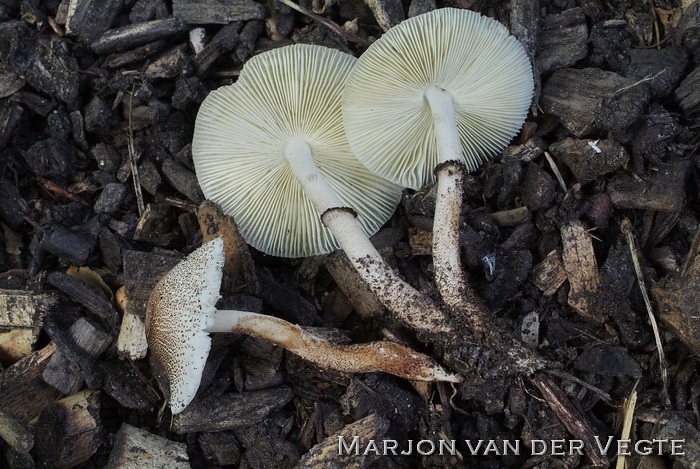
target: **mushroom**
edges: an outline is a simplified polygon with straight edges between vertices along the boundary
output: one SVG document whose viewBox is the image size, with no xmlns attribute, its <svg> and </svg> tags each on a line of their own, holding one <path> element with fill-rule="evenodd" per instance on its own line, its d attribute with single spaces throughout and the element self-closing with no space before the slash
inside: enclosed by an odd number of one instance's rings
<svg viewBox="0 0 700 469">
<path fill-rule="evenodd" d="M 295 45 L 271 50 L 255 56 L 246 63 L 237 82 L 214 91 L 202 103 L 196 121 L 192 150 L 193 159 L 199 183 L 205 196 L 220 205 L 227 214 L 232 215 L 248 243 L 267 254 L 290 257 L 317 255 L 341 247 L 369 287 L 396 317 L 415 328 L 437 332 L 447 330 L 448 318 L 436 305 L 397 276 L 387 264 L 368 239 L 390 217 L 399 201 L 401 189 L 369 171 L 353 156 L 344 135 L 341 108 L 342 89 L 356 59 L 348 54 L 321 46 Z"/>
<path fill-rule="evenodd" d="M 173 414 L 181 413 L 193 399 L 198 389 L 211 345 L 210 332 L 233 332 L 247 334 L 270 341 L 322 367 L 347 372 L 363 372 L 382 371 L 407 379 L 421 381 L 442 381 L 457 382 L 459 378 L 445 371 L 429 357 L 392 342 L 380 341 L 363 344 L 340 345 L 329 342 L 298 326 L 278 318 L 256 313 L 231 310 L 217 310 L 215 306 L 218 299 L 224 261 L 224 244 L 221 238 L 215 238 L 190 254 L 162 278 L 152 292 L 147 305 L 147 337 L 150 350 L 163 366 L 170 385 L 170 407 Z"/>
<path fill-rule="evenodd" d="M 520 43 L 497 21 L 466 10 L 444 8 L 408 19 L 387 32 L 363 53 L 347 81 L 343 96 L 343 116 L 347 139 L 357 158 L 372 171 L 397 184 L 416 189 L 438 178 L 434 224 L 433 251 L 437 287 L 445 303 L 454 308 L 462 308 L 473 299 L 463 274 L 459 254 L 458 224 L 462 198 L 463 169 L 473 170 L 504 147 L 519 130 L 527 114 L 533 94 L 533 77 L 530 62 Z"/>
</svg>

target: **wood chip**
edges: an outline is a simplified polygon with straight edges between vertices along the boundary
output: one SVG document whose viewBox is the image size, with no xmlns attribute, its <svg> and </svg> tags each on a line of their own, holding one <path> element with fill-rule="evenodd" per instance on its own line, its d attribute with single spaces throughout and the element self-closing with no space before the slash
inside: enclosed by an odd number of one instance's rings
<svg viewBox="0 0 700 469">
<path fill-rule="evenodd" d="M 37 436 L 37 452 L 40 465 L 66 468 L 73 467 L 86 461 L 95 454 L 103 442 L 102 438 L 103 430 L 101 426 L 99 392 L 88 389 L 57 401 L 42 412 L 36 424 Z"/>
<path fill-rule="evenodd" d="M 561 233 L 563 248 L 562 254 L 563 266 L 570 284 L 568 303 L 576 312 L 587 319 L 602 323 L 605 319 L 595 307 L 593 298 L 600 283 L 598 268 L 592 241 L 582 222 L 576 221 L 564 225 L 561 229 Z"/>
<path fill-rule="evenodd" d="M 79 318 L 70 328 L 68 332 L 68 338 L 80 349 L 85 353 L 85 357 L 89 360 L 94 360 L 105 351 L 112 341 L 112 337 L 98 325 L 86 318 Z M 69 361 L 59 349 L 52 357 L 48 365 L 42 374 L 43 379 L 64 394 L 69 395 L 76 393 L 80 390 L 83 384 L 83 379 L 80 373 L 71 368 Z M 85 363 L 84 366 L 91 367 L 93 363 Z"/>
<path fill-rule="evenodd" d="M 545 296 L 550 296 L 554 294 L 568 278 L 562 260 L 560 250 L 552 250 L 543 261 L 536 265 L 532 271 L 531 280 L 535 286 L 541 290 Z"/>
<path fill-rule="evenodd" d="M 240 234 L 233 218 L 224 214 L 221 208 L 212 201 L 204 201 L 197 210 L 197 217 L 202 235 L 202 244 L 206 243 L 218 237 L 222 238 L 224 243 L 225 259 L 224 271 L 233 274 L 238 277 L 239 284 L 232 287 L 245 287 L 246 293 L 256 295 L 260 292 L 261 287 L 250 252 L 245 240 Z"/>
<path fill-rule="evenodd" d="M 0 290 L 0 329 L 7 328 L 30 328 L 41 327 L 44 317 L 52 308 L 56 306 L 58 299 L 55 294 L 34 292 L 21 290 Z"/>
<path fill-rule="evenodd" d="M 106 469 L 143 469 L 144 461 L 148 461 L 149 467 L 156 468 L 181 469 L 191 469 L 186 444 L 173 441 L 127 424 L 123 423 L 116 435 L 114 445 Z"/>
<path fill-rule="evenodd" d="M 114 307 L 108 299 L 87 287 L 79 280 L 61 272 L 52 272 L 48 277 L 49 283 L 63 292 L 74 300 L 82 305 L 106 324 L 110 330 L 116 332 L 119 322 L 119 317 Z"/>
<path fill-rule="evenodd" d="M 173 418 L 173 430 L 180 434 L 203 431 L 219 431 L 252 425 L 263 420 L 274 410 L 281 408 L 292 400 L 294 393 L 291 388 L 284 386 L 271 389 L 239 393 L 227 393 L 222 395 L 203 397 L 192 402 L 184 411 Z"/>
<path fill-rule="evenodd" d="M 4 440 L 10 447 L 19 453 L 26 454 L 34 447 L 34 433 L 29 427 L 6 412 L 0 410 L 0 439 Z"/>
<path fill-rule="evenodd" d="M 0 375 L 0 410 L 4 411 L 25 424 L 37 417 L 43 408 L 54 401 L 59 395 L 58 391 L 44 382 L 41 376 L 52 355 L 56 350 L 56 344 L 52 342 L 43 348 L 32 353 L 5 370 Z"/>
<path fill-rule="evenodd" d="M 381 440 L 390 427 L 389 421 L 382 417 L 373 414 L 346 426 L 338 432 L 328 437 L 310 449 L 308 453 L 304 455 L 295 467 L 299 469 L 321 469 L 331 467 L 337 467 L 361 469 L 370 466 L 372 460 L 378 458 L 380 453 L 362 454 L 370 441 Z M 357 438 L 358 455 L 353 451 L 344 451 L 344 449 L 350 447 Z M 345 448 L 339 447 L 341 440 L 346 444 Z"/>
<path fill-rule="evenodd" d="M 31 353 L 40 331 L 40 328 L 26 328 L 22 329 L 14 329 L 7 332 L 0 332 L 0 362 L 9 363 L 14 363 Z"/>
<path fill-rule="evenodd" d="M 188 24 L 227 24 L 234 21 L 263 20 L 267 15 L 266 11 L 262 4 L 251 0 L 230 0 L 226 1 L 214 0 L 173 0 L 173 15 Z"/>
</svg>

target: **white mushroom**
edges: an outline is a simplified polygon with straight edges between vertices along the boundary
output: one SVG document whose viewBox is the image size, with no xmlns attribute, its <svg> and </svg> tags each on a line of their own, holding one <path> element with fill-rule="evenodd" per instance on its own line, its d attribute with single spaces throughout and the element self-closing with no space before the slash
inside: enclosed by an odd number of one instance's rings
<svg viewBox="0 0 700 469">
<path fill-rule="evenodd" d="M 459 257 L 458 226 L 462 195 L 463 167 L 473 170 L 504 147 L 519 130 L 528 112 L 533 92 L 533 77 L 530 62 L 521 45 L 500 23 L 471 11 L 445 8 L 406 20 L 386 33 L 363 53 L 346 84 L 343 99 L 343 114 L 347 138 L 354 153 L 369 169 L 397 184 L 416 189 L 438 178 L 433 247 L 437 286 L 445 303 L 455 308 L 463 307 L 471 294 L 464 278 Z"/>
<path fill-rule="evenodd" d="M 221 205 L 225 212 L 233 216 L 246 240 L 261 251 L 278 256 L 296 257 L 324 253 L 341 246 L 372 291 L 401 320 L 415 328 L 437 332 L 447 329 L 447 317 L 427 298 L 395 275 L 368 239 L 392 214 L 400 198 L 400 188 L 369 172 L 351 153 L 343 132 L 341 106 L 342 89 L 356 59 L 339 51 L 319 46 L 295 45 L 272 50 L 254 57 L 246 63 L 237 82 L 212 92 L 203 102 L 196 120 L 192 152 L 199 183 L 206 197 Z"/>
<path fill-rule="evenodd" d="M 347 372 L 363 372 L 382 371 L 411 380 L 457 382 L 459 378 L 447 372 L 427 356 L 392 342 L 380 341 L 363 344 L 341 345 L 331 343 L 298 326 L 274 317 L 250 312 L 216 309 L 224 261 L 223 239 L 216 238 L 193 252 L 166 274 L 153 290 L 147 305 L 147 335 L 149 348 L 163 366 L 170 385 L 170 405 L 173 415 L 182 412 L 193 399 L 198 389 L 211 344 L 208 332 L 234 332 L 247 334 L 270 341 L 322 367 Z"/>
</svg>

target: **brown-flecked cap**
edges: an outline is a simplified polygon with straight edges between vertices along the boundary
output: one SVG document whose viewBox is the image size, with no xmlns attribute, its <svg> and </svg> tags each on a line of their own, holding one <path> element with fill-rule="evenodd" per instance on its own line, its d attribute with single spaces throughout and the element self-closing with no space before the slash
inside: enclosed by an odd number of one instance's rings
<svg viewBox="0 0 700 469">
<path fill-rule="evenodd" d="M 216 313 L 215 305 L 220 297 L 219 292 L 224 261 L 223 242 L 221 238 L 216 238 L 195 250 L 163 277 L 152 292 L 147 305 L 146 327 L 149 348 L 162 365 L 167 376 L 170 387 L 170 405 L 173 415 L 182 412 L 195 396 L 200 384 L 204 367 L 211 347 L 211 339 L 205 329 Z"/>
<path fill-rule="evenodd" d="M 343 117 L 348 141 L 357 158 L 372 171 L 399 185 L 416 189 L 434 180 L 433 171 L 438 162 L 437 150 L 431 110 L 424 97 L 425 88 L 432 85 L 447 91 L 452 97 L 467 168 L 471 171 L 502 149 L 520 129 L 529 109 L 534 88 L 531 64 L 522 46 L 499 22 L 471 11 L 444 7 L 406 20 L 388 31 L 362 54 L 347 81 L 343 95 Z"/>
</svg>

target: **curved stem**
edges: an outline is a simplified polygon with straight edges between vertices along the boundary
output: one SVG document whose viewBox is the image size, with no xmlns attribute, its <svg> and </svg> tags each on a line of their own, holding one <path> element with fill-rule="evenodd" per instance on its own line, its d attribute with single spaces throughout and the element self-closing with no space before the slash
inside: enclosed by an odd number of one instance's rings
<svg viewBox="0 0 700 469">
<path fill-rule="evenodd" d="M 398 277 L 373 246 L 357 222 L 353 211 L 345 207 L 313 162 L 311 150 L 305 141 L 298 139 L 289 140 L 285 148 L 284 153 L 293 173 L 321 218 L 322 222 L 329 228 L 359 274 L 382 303 L 395 317 L 412 328 L 432 332 L 445 332 L 451 330 L 447 315 L 436 306 L 431 300 Z"/>
<path fill-rule="evenodd" d="M 392 342 L 380 341 L 363 344 L 340 345 L 328 341 L 311 333 L 296 325 L 275 317 L 250 312 L 227 310 L 219 310 L 207 328 L 207 332 L 233 332 L 246 334 L 266 340 L 280 346 L 321 367 L 350 373 L 385 372 L 410 380 L 425 381 L 441 381 L 458 382 L 460 377 L 447 372 L 429 357 Z"/>
<path fill-rule="evenodd" d="M 466 281 L 460 260 L 459 223 L 463 195 L 464 157 L 461 142 L 458 131 L 452 97 L 448 92 L 435 86 L 431 86 L 425 89 L 424 95 L 431 109 L 436 139 L 439 162 L 435 170 L 437 178 L 437 191 L 433 233 L 433 256 L 436 284 L 445 304 L 452 309 L 466 311 L 473 327 L 479 330 L 483 329 L 481 312 L 483 308 Z"/>
</svg>

